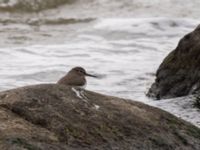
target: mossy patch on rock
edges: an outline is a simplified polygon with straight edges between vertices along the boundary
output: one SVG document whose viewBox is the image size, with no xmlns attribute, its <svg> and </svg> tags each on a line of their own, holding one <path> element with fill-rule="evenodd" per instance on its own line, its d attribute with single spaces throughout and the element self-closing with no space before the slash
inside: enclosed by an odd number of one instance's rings
<svg viewBox="0 0 200 150">
<path fill-rule="evenodd" d="M 12 145 L 13 145 L 13 148 L 14 146 L 16 150 L 19 149 L 34 150 L 40 150 L 42 149 L 38 147 L 29 143 L 24 139 L 20 138 L 10 138 L 12 139 L 7 139 L 8 143 Z"/>
</svg>

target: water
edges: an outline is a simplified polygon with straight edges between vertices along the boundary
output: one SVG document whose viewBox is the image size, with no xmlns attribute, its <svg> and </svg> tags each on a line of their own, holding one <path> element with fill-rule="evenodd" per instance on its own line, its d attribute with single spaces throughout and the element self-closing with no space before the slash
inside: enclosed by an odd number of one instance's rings
<svg viewBox="0 0 200 150">
<path fill-rule="evenodd" d="M 156 0 L 150 2 L 146 0 L 128 0 L 120 1 L 114 0 L 110 1 L 106 0 L 87 0 L 66 1 L 62 0 L 58 1 L 51 0 L 51 4 L 44 0 L 42 1 L 38 0 L 34 1 L 9 0 L 7 1 L 0 1 L 0 34 L 1 38 L 0 45 L 0 76 L 1 82 L 0 91 L 27 85 L 45 83 L 54 83 L 64 75 L 70 69 L 75 66 L 81 66 L 91 73 L 99 74 L 102 78 L 98 80 L 92 78 L 88 78 L 88 82 L 87 89 L 107 94 L 139 101 L 164 109 L 200 127 L 200 114 L 198 110 L 192 106 L 193 102 L 193 97 L 185 97 L 173 99 L 156 101 L 147 98 L 145 94 L 155 78 L 155 72 L 159 65 L 169 52 L 175 48 L 180 38 L 187 33 L 192 31 L 198 24 L 198 15 L 200 11 L 198 5 L 200 1 L 184 1 L 184 5 L 181 0 L 175 0 L 176 4 L 183 4 L 172 7 L 174 4 L 169 0 L 160 1 Z M 23 5 L 27 3 L 31 5 Z"/>
</svg>

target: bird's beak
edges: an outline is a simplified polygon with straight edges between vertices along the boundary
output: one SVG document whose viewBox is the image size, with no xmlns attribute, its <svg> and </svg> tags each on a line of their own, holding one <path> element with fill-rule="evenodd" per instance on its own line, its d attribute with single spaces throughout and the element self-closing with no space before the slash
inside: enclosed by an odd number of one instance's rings
<svg viewBox="0 0 200 150">
<path fill-rule="evenodd" d="M 91 77 L 98 78 L 98 76 L 94 75 L 93 75 L 86 73 L 85 76 L 90 76 Z"/>
</svg>

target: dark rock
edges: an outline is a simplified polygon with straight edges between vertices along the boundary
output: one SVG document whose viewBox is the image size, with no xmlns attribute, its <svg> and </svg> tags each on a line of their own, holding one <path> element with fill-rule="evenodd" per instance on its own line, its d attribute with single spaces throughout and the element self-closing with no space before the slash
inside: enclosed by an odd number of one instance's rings
<svg viewBox="0 0 200 150">
<path fill-rule="evenodd" d="M 195 95 L 195 99 L 194 106 L 200 109 L 200 95 L 198 94 L 199 95 Z"/>
<path fill-rule="evenodd" d="M 156 74 L 156 79 L 149 90 L 147 95 L 156 99 L 160 99 L 177 97 L 182 96 L 188 95 L 200 90 L 200 26 L 198 26 L 194 31 L 184 36 L 180 41 L 176 49 L 171 52 L 163 61 L 159 67 Z"/>
<path fill-rule="evenodd" d="M 83 99 L 77 97 L 70 87 L 53 84 L 47 84 L 45 85 L 38 85 L 20 88 L 3 92 L 0 93 L 0 150 L 20 150 L 24 149 L 31 150 L 112 150 L 147 150 L 151 149 L 156 150 L 172 150 L 176 149 L 185 150 L 200 150 L 200 129 L 164 111 L 141 103 L 110 96 L 103 95 L 88 91 L 84 91 L 85 98 Z"/>
</svg>

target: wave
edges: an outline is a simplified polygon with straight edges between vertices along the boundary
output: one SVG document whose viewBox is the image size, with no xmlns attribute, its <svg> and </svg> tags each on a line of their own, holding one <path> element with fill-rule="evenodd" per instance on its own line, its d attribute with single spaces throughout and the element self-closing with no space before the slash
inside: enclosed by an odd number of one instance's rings
<svg viewBox="0 0 200 150">
<path fill-rule="evenodd" d="M 52 25 L 69 24 L 86 23 L 87 23 L 91 22 L 95 20 L 95 18 L 86 18 L 82 19 L 68 18 L 62 18 L 48 19 L 44 18 L 40 19 L 41 18 L 27 19 L 22 20 L 10 18 L 1 18 L 0 21 L 0 23 L 5 24 L 10 24 L 21 23 L 31 25 L 36 25 L 34 26 L 41 25 Z"/>
<path fill-rule="evenodd" d="M 0 0 L 0 12 L 5 12 L 7 13 L 0 13 L 0 18 L 1 18 L 8 14 L 7 12 L 10 12 L 8 17 L 12 17 L 15 18 L 16 12 L 21 12 L 18 14 L 22 15 L 18 18 L 19 20 L 21 16 L 32 14 L 43 14 L 48 17 L 54 17 L 75 18 L 108 18 L 119 17 L 124 18 L 140 17 L 144 18 L 149 17 L 178 17 L 199 18 L 200 9 L 198 7 L 200 3 L 199 0 L 193 0 L 193 4 L 188 2 L 183 3 L 179 0 L 154 0 L 153 2 L 148 0 L 89 0 Z M 178 5 L 174 5 L 175 2 Z M 159 7 L 162 5 L 164 7 Z"/>
<path fill-rule="evenodd" d="M 66 24 L 70 24 L 83 23 L 87 23 L 92 21 L 96 19 L 92 18 L 79 19 L 71 18 L 57 18 L 55 19 L 43 19 L 39 20 L 41 19 L 33 20 L 28 20 L 26 23 L 30 25 L 40 25 L 38 24 L 43 25 L 55 25 Z"/>
<path fill-rule="evenodd" d="M 37 12 L 48 9 L 53 8 L 55 8 L 61 5 L 66 4 L 71 4 L 77 1 L 75 0 L 0 0 L 0 11 L 17 12 Z"/>
</svg>

